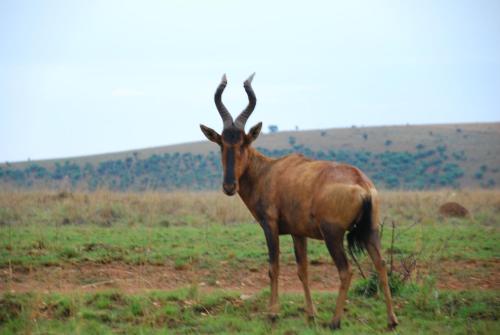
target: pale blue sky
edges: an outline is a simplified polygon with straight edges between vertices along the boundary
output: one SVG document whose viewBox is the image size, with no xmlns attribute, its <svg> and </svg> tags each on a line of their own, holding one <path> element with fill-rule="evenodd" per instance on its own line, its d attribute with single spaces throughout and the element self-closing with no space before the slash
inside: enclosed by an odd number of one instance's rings
<svg viewBox="0 0 500 335">
<path fill-rule="evenodd" d="M 265 131 L 270 124 L 277 124 L 281 130 L 292 129 L 297 125 L 302 129 L 378 125 L 500 121 L 500 1 L 262 1 L 40 1 L 0 0 L 0 162 L 73 156 L 164 145 L 204 139 L 198 127 L 200 122 L 220 130 L 222 123 L 213 104 L 213 93 L 223 73 L 227 72 L 229 83 L 223 98 L 232 114 L 238 114 L 248 102 L 241 84 L 251 72 L 258 72 L 253 83 L 259 103 L 248 124 L 263 121 Z"/>
</svg>

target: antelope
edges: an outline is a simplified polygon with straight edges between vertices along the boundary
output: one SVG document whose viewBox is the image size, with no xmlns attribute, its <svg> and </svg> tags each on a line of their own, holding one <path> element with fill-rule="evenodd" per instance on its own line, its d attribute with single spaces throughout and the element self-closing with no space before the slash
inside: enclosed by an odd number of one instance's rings
<svg viewBox="0 0 500 335">
<path fill-rule="evenodd" d="M 206 126 L 200 124 L 201 131 L 209 140 L 218 144 L 221 150 L 223 170 L 223 192 L 229 196 L 238 194 L 253 216 L 263 229 L 267 245 L 269 258 L 269 272 L 271 293 L 268 314 L 271 320 L 276 320 L 279 312 L 278 291 L 279 261 L 279 235 L 291 234 L 297 266 L 297 273 L 303 287 L 306 306 L 305 310 L 309 320 L 314 321 L 315 312 L 309 287 L 307 251 L 307 238 L 323 240 L 337 268 L 340 280 L 340 284 L 335 311 L 329 326 L 333 329 L 339 329 L 352 276 L 352 270 L 347 258 L 343 242 L 346 231 L 349 250 L 353 252 L 367 251 L 376 268 L 385 298 L 389 329 L 396 328 L 398 321 L 394 312 L 385 263 L 382 257 L 379 230 L 379 199 L 374 185 L 367 176 L 356 167 L 329 161 L 322 161 L 309 159 L 299 154 L 292 154 L 276 159 L 264 156 L 251 146 L 260 134 L 262 122 L 257 123 L 245 134 L 245 124 L 256 107 L 256 96 L 251 85 L 255 72 L 243 83 L 249 101 L 247 106 L 234 121 L 222 101 L 222 94 L 227 84 L 227 79 L 225 73 L 216 90 L 214 98 L 216 107 L 223 121 L 223 129 L 221 134 Z"/>
</svg>

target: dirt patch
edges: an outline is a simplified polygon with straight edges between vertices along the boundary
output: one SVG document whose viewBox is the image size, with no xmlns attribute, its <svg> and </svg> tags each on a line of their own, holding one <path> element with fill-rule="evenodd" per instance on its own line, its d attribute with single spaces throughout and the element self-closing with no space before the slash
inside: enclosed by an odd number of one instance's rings
<svg viewBox="0 0 500 335">
<path fill-rule="evenodd" d="M 240 291 L 244 293 L 254 293 L 268 286 L 269 280 L 267 266 L 260 269 L 251 268 L 245 271 L 226 271 L 215 273 L 208 269 L 191 269 L 177 270 L 174 266 L 160 265 L 132 265 L 120 263 L 103 264 L 89 263 L 84 264 L 40 267 L 29 269 L 23 267 L 10 269 L 4 268 L 0 270 L 0 291 L 11 291 L 20 292 L 35 291 L 46 292 L 93 291 L 107 289 L 116 289 L 130 293 L 152 290 L 171 290 L 195 284 L 207 289 L 221 288 Z M 333 265 L 310 266 L 311 288 L 318 290 L 329 290 L 337 288 L 339 281 Z M 298 291 L 303 289 L 296 273 L 296 266 L 284 264 L 281 268 L 280 275 L 280 288 L 285 291 Z"/>
<path fill-rule="evenodd" d="M 446 203 L 445 203 L 439 207 L 439 214 L 445 217 L 450 217 L 465 218 L 470 217 L 470 213 L 469 212 L 465 207 L 460 204 L 456 202 L 448 202 Z"/>
<path fill-rule="evenodd" d="M 176 270 L 174 266 L 160 265 L 132 265 L 120 263 L 103 264 L 89 263 L 80 264 L 31 268 L 0 268 L 0 292 L 24 292 L 35 291 L 47 293 L 52 292 L 72 292 L 77 290 L 81 292 L 91 292 L 109 289 L 115 289 L 128 293 L 138 293 L 151 290 L 171 290 L 195 284 L 204 290 L 222 289 L 238 291 L 247 294 L 252 294 L 268 287 L 269 283 L 267 266 L 258 269 L 250 268 L 246 270 L 213 272 L 209 269 L 196 269 Z M 489 260 L 487 261 L 449 261 L 440 263 L 439 277 L 437 283 L 438 287 L 444 289 L 462 290 L 475 289 L 500 289 L 500 260 Z M 320 263 L 309 267 L 310 286 L 313 291 L 327 291 L 338 290 L 339 280 L 336 270 L 332 264 Z M 302 292 L 302 285 L 297 276 L 295 264 L 281 264 L 279 282 L 281 292 Z M 420 273 L 426 273 L 425 265 L 416 270 Z M 359 278 L 358 270 L 355 270 L 355 277 Z"/>
<path fill-rule="evenodd" d="M 482 289 L 486 290 L 491 289 L 497 290 L 500 289 L 500 260 L 496 260 L 483 261 L 472 260 L 464 261 L 447 261 L 441 262 L 439 267 L 440 277 L 437 283 L 438 288 L 457 290 Z"/>
</svg>

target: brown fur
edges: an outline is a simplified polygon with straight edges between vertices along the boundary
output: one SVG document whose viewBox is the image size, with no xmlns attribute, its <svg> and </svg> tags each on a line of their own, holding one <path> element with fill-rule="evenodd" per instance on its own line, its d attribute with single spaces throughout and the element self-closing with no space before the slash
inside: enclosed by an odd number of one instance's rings
<svg viewBox="0 0 500 335">
<path fill-rule="evenodd" d="M 279 235 L 291 234 L 293 238 L 299 277 L 303 284 L 306 301 L 306 312 L 312 319 L 315 313 L 308 285 L 307 265 L 307 238 L 323 239 L 338 269 L 341 282 L 335 313 L 330 327 L 339 328 L 344 306 L 351 279 L 352 273 L 343 245 L 343 238 L 346 232 L 350 231 L 348 235 L 349 246 L 353 249 L 366 248 L 378 272 L 386 302 L 389 327 L 395 327 L 398 322 L 393 310 L 392 302 L 385 265 L 380 250 L 378 207 L 378 195 L 373 183 L 358 169 L 350 165 L 308 159 L 301 155 L 293 154 L 277 159 L 272 159 L 263 155 L 250 146 L 259 134 L 262 124 L 257 124 L 245 135 L 243 128 L 234 124 L 225 123 L 222 135 L 202 124 L 201 128 L 206 137 L 220 146 L 224 173 L 223 190 L 228 195 L 233 195 L 237 192 L 254 217 L 263 229 L 269 253 L 269 274 L 271 283 L 270 314 L 274 320 L 278 313 Z M 251 86 L 244 86 L 248 94 L 254 98 Z M 224 112 L 227 121 L 233 119 Z"/>
<path fill-rule="evenodd" d="M 364 197 L 371 195 L 373 185 L 361 171 L 350 166 L 328 162 L 311 160 L 299 155 L 291 155 L 275 160 L 265 157 L 252 148 L 248 148 L 249 162 L 248 167 L 240 179 L 239 194 L 256 219 L 259 220 L 259 210 L 264 211 L 267 217 L 278 222 L 280 234 L 289 234 L 319 239 L 323 239 L 319 226 L 319 220 L 330 222 L 338 222 L 345 231 L 358 216 Z"/>
</svg>

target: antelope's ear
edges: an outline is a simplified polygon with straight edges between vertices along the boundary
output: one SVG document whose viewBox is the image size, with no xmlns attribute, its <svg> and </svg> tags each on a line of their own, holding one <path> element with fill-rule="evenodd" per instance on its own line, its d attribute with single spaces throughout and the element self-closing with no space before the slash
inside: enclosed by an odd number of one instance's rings
<svg viewBox="0 0 500 335">
<path fill-rule="evenodd" d="M 255 140 L 256 140 L 259 135 L 261 131 L 262 126 L 262 122 L 259 122 L 259 123 L 252 127 L 249 131 L 247 135 L 246 134 L 247 143 L 251 143 Z"/>
<path fill-rule="evenodd" d="M 220 145 L 222 144 L 221 136 L 214 130 L 204 125 L 200 124 L 201 132 L 202 130 L 203 134 L 207 137 L 207 139 Z"/>
</svg>

